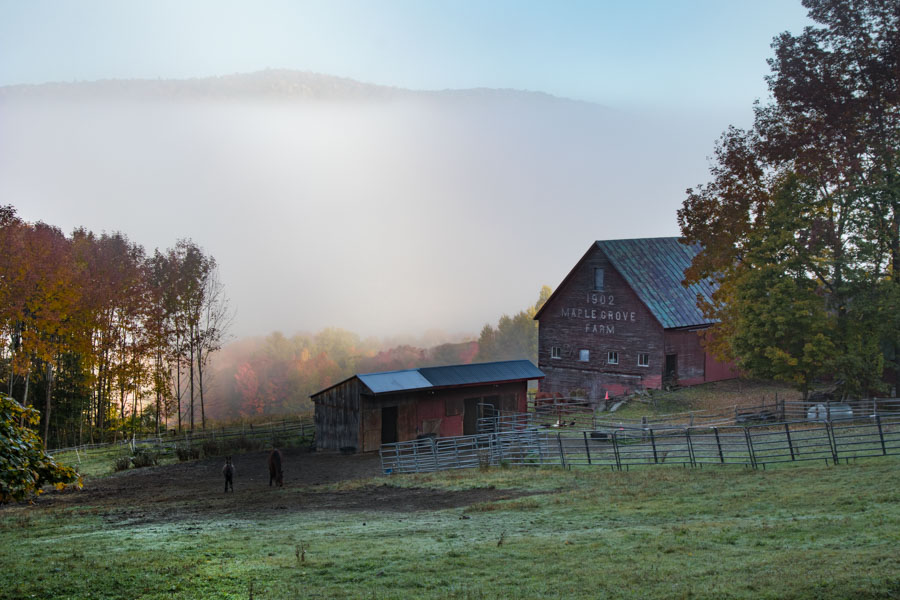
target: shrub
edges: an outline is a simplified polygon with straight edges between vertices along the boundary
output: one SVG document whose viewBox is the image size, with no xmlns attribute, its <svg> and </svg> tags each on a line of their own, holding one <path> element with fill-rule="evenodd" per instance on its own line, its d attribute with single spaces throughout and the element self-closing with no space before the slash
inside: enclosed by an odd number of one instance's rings
<svg viewBox="0 0 900 600">
<path fill-rule="evenodd" d="M 43 443 L 34 431 L 27 427 L 37 425 L 39 421 L 39 414 L 37 410 L 22 406 L 12 398 L 0 395 L 0 504 L 24 500 L 32 495 L 41 493 L 43 485 L 55 485 L 59 490 L 71 484 L 81 488 L 81 478 L 73 468 L 58 463 L 50 456 L 46 454 Z"/>
<path fill-rule="evenodd" d="M 135 468 L 139 468 L 158 465 L 158 455 L 157 453 L 145 448 L 140 448 L 135 451 L 134 455 L 130 459 Z"/>
<path fill-rule="evenodd" d="M 205 456 L 214 456 L 220 454 L 220 443 L 213 439 L 207 439 L 202 442 L 201 446 L 202 454 Z"/>
<path fill-rule="evenodd" d="M 132 461 L 130 456 L 120 456 L 115 459 L 114 469 L 117 472 L 129 469 Z"/>
<path fill-rule="evenodd" d="M 232 439 L 227 442 L 227 446 L 230 451 L 238 452 L 239 451 L 250 451 L 260 449 L 263 445 L 258 441 L 243 435 L 239 437 Z"/>
<path fill-rule="evenodd" d="M 175 452 L 178 460 L 182 462 L 200 458 L 200 448 L 192 446 L 191 444 L 177 444 L 175 447 Z"/>
</svg>

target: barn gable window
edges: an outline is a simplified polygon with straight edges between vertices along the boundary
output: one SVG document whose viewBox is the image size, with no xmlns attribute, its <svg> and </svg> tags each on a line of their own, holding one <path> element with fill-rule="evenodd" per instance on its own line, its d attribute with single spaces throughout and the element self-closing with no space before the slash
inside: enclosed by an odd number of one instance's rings
<svg viewBox="0 0 900 600">
<path fill-rule="evenodd" d="M 638 353 L 638 366 L 643 367 L 649 367 L 649 353 Z"/>
<path fill-rule="evenodd" d="M 561 357 L 561 347 L 557 346 L 553 346 L 552 348 L 551 346 L 551 358 L 556 359 L 560 359 Z"/>
<path fill-rule="evenodd" d="M 604 291 L 604 268 L 594 268 L 594 284 L 593 291 Z"/>
<path fill-rule="evenodd" d="M 608 364 L 614 364 L 612 365 L 618 364 L 618 352 L 616 351 L 609 351 L 608 354 Z"/>
<path fill-rule="evenodd" d="M 585 349 L 581 349 L 579 352 L 579 361 L 584 362 L 588 362 L 590 358 L 590 355 L 589 350 Z"/>
</svg>

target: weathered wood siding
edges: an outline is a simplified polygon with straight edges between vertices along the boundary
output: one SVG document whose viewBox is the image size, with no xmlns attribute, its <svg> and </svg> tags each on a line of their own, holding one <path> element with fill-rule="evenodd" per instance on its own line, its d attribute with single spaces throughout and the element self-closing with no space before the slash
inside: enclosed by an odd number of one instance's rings
<svg viewBox="0 0 900 600">
<path fill-rule="evenodd" d="M 705 381 L 710 382 L 731 379 L 741 375 L 733 363 L 719 361 L 711 354 L 707 352 L 706 356 Z"/>
<path fill-rule="evenodd" d="M 363 414 L 361 436 L 364 441 L 360 451 L 375 451 L 380 448 L 382 441 L 382 408 L 397 406 L 397 441 L 407 441 L 416 438 L 415 404 L 416 400 L 416 395 L 408 393 L 382 396 L 372 396 L 362 395 L 361 402 Z"/>
<path fill-rule="evenodd" d="M 312 398 L 315 406 L 316 445 L 320 449 L 338 449 L 344 447 L 359 447 L 360 415 L 360 402 L 359 398 L 360 384 L 359 379 L 353 378 L 345 382 L 322 392 Z"/>
<path fill-rule="evenodd" d="M 697 330 L 678 330 L 676 331 L 667 331 L 665 335 L 665 353 L 668 355 L 677 354 L 677 384 L 682 385 L 694 385 L 705 381 L 706 354 L 699 337 Z"/>
<path fill-rule="evenodd" d="M 541 391 L 567 394 L 575 390 L 581 390 L 595 398 L 603 397 L 607 391 L 612 395 L 626 393 L 637 388 L 657 388 L 661 385 L 664 366 L 664 330 L 598 247 L 594 246 L 545 308 L 539 320 L 539 343 L 538 366 L 547 376 L 540 384 Z M 594 271 L 597 267 L 604 269 L 604 290 L 594 290 Z M 638 366 L 639 353 L 649 354 L 649 366 Z M 618 365 L 607 363 L 610 350 L 618 353 Z M 589 358 L 586 362 L 579 360 L 579 350 L 589 350 Z M 558 359 L 551 356 L 553 346 L 562 349 Z"/>
</svg>

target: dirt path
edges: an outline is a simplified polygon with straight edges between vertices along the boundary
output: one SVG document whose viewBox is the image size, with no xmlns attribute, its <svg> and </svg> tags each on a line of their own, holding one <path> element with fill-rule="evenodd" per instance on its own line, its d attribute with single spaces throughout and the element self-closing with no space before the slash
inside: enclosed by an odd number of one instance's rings
<svg viewBox="0 0 900 600">
<path fill-rule="evenodd" d="M 107 520 L 125 522 L 161 521 L 229 515 L 240 518 L 280 511 L 338 510 L 394 511 L 406 512 L 452 508 L 480 502 L 518 497 L 521 493 L 507 490 L 485 489 L 446 491 L 423 488 L 395 488 L 377 480 L 368 485 L 346 490 L 321 489 L 324 484 L 375 477 L 381 473 L 379 456 L 370 454 L 346 456 L 329 453 L 313 453 L 299 449 L 283 450 L 284 488 L 268 487 L 267 452 L 258 452 L 235 456 L 234 493 L 224 493 L 223 460 L 215 458 L 164 466 L 131 470 L 105 477 L 87 479 L 81 491 L 49 492 L 38 499 L 36 505 L 43 508 L 90 507 L 106 514 Z"/>
</svg>

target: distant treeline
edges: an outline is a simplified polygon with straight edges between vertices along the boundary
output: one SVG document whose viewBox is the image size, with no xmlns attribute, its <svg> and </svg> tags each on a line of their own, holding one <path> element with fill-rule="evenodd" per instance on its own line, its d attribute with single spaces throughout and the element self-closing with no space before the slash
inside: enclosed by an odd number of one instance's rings
<svg viewBox="0 0 900 600">
<path fill-rule="evenodd" d="M 405 345 L 379 350 L 380 343 L 373 339 L 362 340 L 357 334 L 337 328 L 329 328 L 312 335 L 299 334 L 289 337 L 277 332 L 263 338 L 245 339 L 230 344 L 216 360 L 213 370 L 213 387 L 209 396 L 208 412 L 213 418 L 224 421 L 268 415 L 295 414 L 312 410 L 309 395 L 357 373 L 406 369 L 419 367 L 472 362 L 478 351 L 478 342 L 449 343 L 426 349 Z"/>
<path fill-rule="evenodd" d="M 40 433 L 49 446 L 105 440 L 138 431 L 205 424 L 204 377 L 210 355 L 219 349 L 230 318 L 215 260 L 190 240 L 179 240 L 173 249 L 148 253 L 121 233 L 97 234 L 78 228 L 69 237 L 52 225 L 22 221 L 12 206 L 0 206 L 0 381 L 0 391 L 25 405 L 34 405 L 41 413 Z"/>
</svg>

